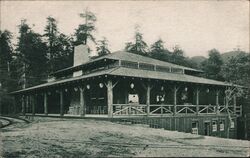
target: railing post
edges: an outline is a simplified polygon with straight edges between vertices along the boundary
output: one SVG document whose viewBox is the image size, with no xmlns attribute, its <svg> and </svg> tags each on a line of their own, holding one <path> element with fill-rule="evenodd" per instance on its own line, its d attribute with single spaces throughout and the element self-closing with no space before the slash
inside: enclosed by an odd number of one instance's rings
<svg viewBox="0 0 250 158">
<path fill-rule="evenodd" d="M 163 106 L 161 104 L 161 115 L 163 115 Z"/>
<path fill-rule="evenodd" d="M 25 107 L 26 105 L 25 110 L 28 114 L 29 112 L 29 105 L 30 101 L 29 98 L 30 98 L 28 94 L 26 97 L 26 103 Z"/>
<path fill-rule="evenodd" d="M 84 95 L 85 89 L 81 87 L 79 88 L 80 90 L 80 116 L 83 117 L 85 116 L 85 100 Z"/>
<path fill-rule="evenodd" d="M 147 85 L 147 97 L 146 95 L 147 99 L 146 97 L 147 112 L 147 116 L 151 115 L 150 114 L 150 93 L 151 89 L 150 84 L 149 82 Z"/>
<path fill-rule="evenodd" d="M 199 95 L 200 91 L 197 86 L 196 91 L 196 113 L 198 116 L 199 112 Z"/>
<path fill-rule="evenodd" d="M 60 90 L 59 95 L 60 93 L 60 116 L 63 116 L 64 114 L 64 103 L 63 90 Z"/>
<path fill-rule="evenodd" d="M 233 105 L 234 111 L 233 111 L 235 115 L 236 113 L 236 106 L 237 98 L 235 93 L 233 96 Z"/>
<path fill-rule="evenodd" d="M 108 80 L 106 87 L 107 85 L 107 97 L 108 111 L 108 117 L 110 117 L 111 118 L 113 114 L 113 91 L 112 80 Z"/>
<path fill-rule="evenodd" d="M 220 113 L 219 108 L 219 90 L 217 90 L 216 93 L 216 114 L 218 115 Z"/>
<path fill-rule="evenodd" d="M 47 115 L 48 115 L 48 102 L 47 93 L 45 91 L 44 96 L 44 114 Z"/>
<path fill-rule="evenodd" d="M 177 106 L 176 108 L 177 104 L 177 92 L 178 90 L 175 84 L 174 86 L 174 90 L 173 88 L 174 94 L 174 109 L 173 114 L 176 115 L 177 111 Z"/>
<path fill-rule="evenodd" d="M 23 95 L 21 99 L 22 101 L 22 114 L 25 115 L 25 106 L 26 108 L 25 103 L 25 98 L 27 98 Z"/>
<path fill-rule="evenodd" d="M 32 108 L 32 115 L 35 115 L 35 111 L 36 101 L 36 94 L 32 95 L 32 102 L 31 100 Z"/>
</svg>

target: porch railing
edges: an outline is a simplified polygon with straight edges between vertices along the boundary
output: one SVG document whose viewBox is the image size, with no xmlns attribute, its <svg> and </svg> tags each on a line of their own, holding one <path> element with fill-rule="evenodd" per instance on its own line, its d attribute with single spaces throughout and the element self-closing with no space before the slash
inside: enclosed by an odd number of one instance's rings
<svg viewBox="0 0 250 158">
<path fill-rule="evenodd" d="M 140 104 L 113 104 L 113 115 L 146 115 L 147 113 L 146 109 L 146 105 Z"/>
<path fill-rule="evenodd" d="M 149 113 L 147 110 L 147 105 L 143 104 L 113 104 L 113 115 L 152 115 L 150 116 L 159 115 L 194 115 L 213 114 L 226 114 L 230 113 L 231 114 L 235 114 L 235 107 L 233 106 L 228 106 L 228 109 L 226 106 L 206 105 L 175 105 L 177 106 L 171 105 L 167 105 L 153 104 L 149 105 Z M 237 111 L 238 110 L 237 108 L 239 107 L 236 107 Z"/>
</svg>

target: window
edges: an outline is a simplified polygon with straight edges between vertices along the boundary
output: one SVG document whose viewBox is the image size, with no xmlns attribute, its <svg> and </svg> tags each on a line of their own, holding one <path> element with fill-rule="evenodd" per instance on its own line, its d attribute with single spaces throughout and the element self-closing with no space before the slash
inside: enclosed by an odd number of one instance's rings
<svg viewBox="0 0 250 158">
<path fill-rule="evenodd" d="M 193 121 L 192 124 L 192 129 L 191 133 L 193 134 L 197 134 L 198 136 L 198 121 Z"/>
<path fill-rule="evenodd" d="M 170 72 L 170 68 L 169 67 L 156 65 L 156 69 L 157 71 L 166 72 Z"/>
<path fill-rule="evenodd" d="M 220 122 L 220 131 L 224 131 L 225 129 L 224 124 L 225 126 L 225 122 L 226 121 L 222 120 Z"/>
<path fill-rule="evenodd" d="M 136 68 L 137 70 L 138 66 L 138 63 L 137 62 L 133 62 L 129 61 L 121 60 L 121 66 L 129 68 Z"/>
<path fill-rule="evenodd" d="M 143 63 L 139 63 L 139 68 L 141 69 L 148 70 L 152 70 L 153 72 L 154 69 L 154 65 L 150 64 Z"/>
<path fill-rule="evenodd" d="M 179 73 L 181 74 L 185 71 L 183 69 L 177 68 L 171 68 L 171 72 L 175 73 Z"/>
<path fill-rule="evenodd" d="M 215 132 L 217 131 L 217 121 L 212 121 L 212 131 Z"/>
</svg>

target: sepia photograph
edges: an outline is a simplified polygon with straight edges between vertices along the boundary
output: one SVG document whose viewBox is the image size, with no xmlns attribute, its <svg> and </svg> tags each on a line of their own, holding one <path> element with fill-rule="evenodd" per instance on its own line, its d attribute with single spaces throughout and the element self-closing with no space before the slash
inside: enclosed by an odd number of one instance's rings
<svg viewBox="0 0 250 158">
<path fill-rule="evenodd" d="M 0 157 L 7 158 L 66 158 L 89 157 L 250 157 L 250 0 L 244 0 L 93 0 L 0 0 Z"/>
</svg>

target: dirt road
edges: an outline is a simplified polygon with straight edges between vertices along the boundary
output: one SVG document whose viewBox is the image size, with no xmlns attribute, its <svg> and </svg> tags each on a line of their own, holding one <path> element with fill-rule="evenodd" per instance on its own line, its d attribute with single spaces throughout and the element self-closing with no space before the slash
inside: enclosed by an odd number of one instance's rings
<svg viewBox="0 0 250 158">
<path fill-rule="evenodd" d="M 250 141 L 246 141 L 208 137 L 201 136 L 178 132 L 129 125 L 125 125 L 104 121 L 77 119 L 72 120 L 58 119 L 40 119 L 38 118 L 29 124 L 17 123 L 1 130 L 0 139 L 0 144 L 2 147 L 0 150 L 2 157 L 105 157 L 109 156 L 136 157 L 143 157 L 147 156 L 154 157 L 169 157 L 196 156 L 200 157 L 205 156 L 230 157 L 249 156 Z"/>
</svg>

